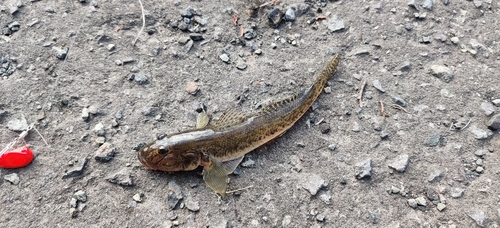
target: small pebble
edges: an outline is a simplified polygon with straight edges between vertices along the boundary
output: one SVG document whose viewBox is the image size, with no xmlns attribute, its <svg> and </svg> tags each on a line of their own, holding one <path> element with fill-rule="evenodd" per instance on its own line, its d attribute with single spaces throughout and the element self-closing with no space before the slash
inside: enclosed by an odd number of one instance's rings
<svg viewBox="0 0 500 228">
<path fill-rule="evenodd" d="M 86 202 L 87 200 L 87 196 L 85 192 L 81 190 L 80 190 L 75 193 L 74 194 L 74 198 L 78 200 L 76 201 L 82 202 Z"/>
<path fill-rule="evenodd" d="M 436 77 L 447 83 L 449 83 L 454 77 L 453 71 L 448 67 L 443 65 L 432 65 L 430 68 L 430 74 L 431 74 Z"/>
<path fill-rule="evenodd" d="M 435 134 L 430 137 L 425 141 L 424 145 L 430 147 L 434 147 L 438 145 L 441 138 L 441 135 L 438 133 Z"/>
<path fill-rule="evenodd" d="M 455 45 L 459 43 L 459 38 L 457 37 L 453 37 L 449 39 L 451 40 L 450 41 L 454 44 L 455 44 Z"/>
<path fill-rule="evenodd" d="M 493 116 L 487 121 L 487 127 L 490 129 L 495 130 L 499 130 L 500 128 L 500 114 L 497 114 Z"/>
<path fill-rule="evenodd" d="M 406 101 L 402 98 L 398 96 L 394 95 L 391 95 L 391 97 L 394 103 L 403 107 L 406 107 L 407 105 Z"/>
<path fill-rule="evenodd" d="M 475 211 L 477 210 L 473 211 L 467 212 L 467 214 L 470 218 L 474 220 L 479 227 L 485 227 L 485 224 L 489 219 L 486 214 L 482 211 Z"/>
<path fill-rule="evenodd" d="M 112 160 L 116 153 L 116 148 L 111 144 L 112 143 L 106 142 L 99 147 L 95 153 L 94 158 L 96 161 L 106 163 L 104 162 L 108 162 Z"/>
<path fill-rule="evenodd" d="M 483 157 L 486 153 L 486 151 L 484 150 L 477 150 L 475 153 L 475 155 L 479 157 Z"/>
<path fill-rule="evenodd" d="M 19 132 L 27 130 L 29 126 L 25 117 L 23 116 L 25 115 L 19 115 L 14 118 L 7 123 L 7 128 L 12 131 L 17 131 Z"/>
<path fill-rule="evenodd" d="M 192 95 L 196 95 L 196 94 L 199 90 L 199 88 L 195 82 L 188 82 L 185 89 L 186 91 L 187 92 Z"/>
<path fill-rule="evenodd" d="M 194 201 L 190 198 L 187 198 L 185 202 L 185 205 L 188 210 L 194 212 L 196 212 L 200 210 L 199 202 L 198 201 Z"/>
<path fill-rule="evenodd" d="M 318 191 L 322 188 L 327 186 L 327 184 L 319 175 L 315 174 L 310 174 L 304 181 L 303 179 L 302 186 L 303 188 L 310 192 L 311 195 L 316 195 Z"/>
<path fill-rule="evenodd" d="M 75 164 L 73 164 L 72 168 L 69 169 L 62 177 L 62 179 L 70 178 L 71 177 L 75 177 L 81 175 L 83 172 L 83 170 L 87 162 L 87 158 L 85 157 L 84 157 L 75 162 Z"/>
<path fill-rule="evenodd" d="M 321 214 L 319 214 L 316 216 L 316 220 L 319 222 L 323 222 L 325 219 L 325 215 Z"/>
<path fill-rule="evenodd" d="M 292 8 L 288 8 L 286 12 L 285 13 L 285 20 L 288 21 L 294 21 L 295 19 L 295 12 Z"/>
<path fill-rule="evenodd" d="M 328 20 L 328 29 L 332 32 L 334 32 L 342 30 L 345 28 L 344 21 L 340 19 L 335 15 L 331 17 L 333 18 Z"/>
<path fill-rule="evenodd" d="M 76 218 L 78 214 L 78 210 L 75 208 L 70 208 L 69 211 L 70 215 L 72 218 Z"/>
<path fill-rule="evenodd" d="M 436 182 L 440 180 L 442 178 L 442 174 L 441 170 L 435 170 L 429 175 L 428 180 L 428 181 L 432 183 L 432 182 Z"/>
<path fill-rule="evenodd" d="M 230 58 L 228 54 L 224 53 L 225 54 L 221 54 L 219 57 L 223 62 L 228 63 L 229 63 Z"/>
<path fill-rule="evenodd" d="M 391 186 L 391 190 L 390 188 L 391 193 L 396 194 L 397 194 L 401 191 L 400 190 L 399 188 L 395 186 Z"/>
<path fill-rule="evenodd" d="M 461 188 L 453 188 L 450 192 L 451 197 L 454 198 L 459 198 L 463 196 L 465 190 Z"/>
<path fill-rule="evenodd" d="M 55 53 L 56 57 L 59 59 L 65 59 L 68 52 L 68 48 L 63 48 L 55 47 L 56 46 L 52 47 L 52 49 Z"/>
<path fill-rule="evenodd" d="M 203 36 L 199 33 L 190 33 L 190 39 L 194 41 L 199 41 L 204 40 Z"/>
<path fill-rule="evenodd" d="M 355 168 L 355 177 L 358 179 L 368 178 L 371 177 L 372 166 L 372 162 L 371 159 L 366 159 L 366 160 L 356 163 Z"/>
<path fill-rule="evenodd" d="M 148 83 L 148 78 L 144 75 L 140 73 L 136 73 L 138 74 L 132 74 L 132 76 L 131 76 L 133 79 L 137 84 L 142 85 Z"/>
<path fill-rule="evenodd" d="M 236 68 L 240 70 L 245 70 L 247 68 L 247 64 L 244 62 L 239 62 L 236 64 Z"/>
<path fill-rule="evenodd" d="M 436 208 L 440 211 L 443 211 L 446 207 L 446 205 L 442 203 L 438 203 Z"/>
<path fill-rule="evenodd" d="M 20 181 L 19 177 L 17 173 L 10 173 L 12 174 L 8 174 L 4 176 L 4 180 L 8 181 L 9 182 L 14 185 L 18 185 Z"/>
<path fill-rule="evenodd" d="M 136 194 L 132 197 L 135 202 L 142 202 L 141 194 L 138 193 Z"/>
<path fill-rule="evenodd" d="M 388 164 L 389 167 L 392 168 L 398 172 L 404 172 L 406 169 L 410 161 L 409 156 L 410 155 L 405 154 L 403 155 L 399 155 Z"/>
<path fill-rule="evenodd" d="M 319 198 L 320 198 L 320 200 L 324 202 L 324 203 L 328 205 L 330 204 L 331 196 L 326 194 L 321 194 Z"/>
<path fill-rule="evenodd" d="M 111 183 L 117 184 L 123 186 L 133 186 L 134 184 L 130 173 L 126 168 L 122 168 L 122 169 L 106 177 L 105 180 L 106 180 Z"/>
<path fill-rule="evenodd" d="M 337 146 L 336 144 L 331 144 L 327 147 L 332 151 L 336 151 L 334 150 L 338 147 Z"/>
<path fill-rule="evenodd" d="M 408 199 L 407 202 L 409 206 L 413 208 L 417 208 L 418 205 L 416 200 L 414 199 Z"/>
<path fill-rule="evenodd" d="M 183 45 L 187 44 L 190 39 L 189 37 L 180 37 L 177 42 L 182 45 Z"/>
<path fill-rule="evenodd" d="M 491 103 L 487 102 L 485 102 L 481 103 L 481 106 L 480 106 L 482 110 L 483 110 L 485 115 L 488 116 L 492 115 L 495 111 L 495 107 Z"/>
<path fill-rule="evenodd" d="M 497 106 L 495 107 L 500 107 L 500 99 L 495 99 L 493 100 L 492 101 L 493 105 Z"/>
<path fill-rule="evenodd" d="M 113 51 L 115 49 L 115 45 L 113 44 L 108 44 L 106 48 L 107 48 L 108 51 Z"/>
<path fill-rule="evenodd" d="M 168 184 L 168 194 L 167 192 L 168 198 L 168 204 L 170 208 L 170 209 L 175 210 L 181 199 L 183 199 L 183 195 L 181 189 L 181 187 L 174 181 L 170 181 Z"/>
<path fill-rule="evenodd" d="M 283 15 L 282 11 L 277 7 L 274 8 L 268 12 L 267 17 L 268 18 L 270 23 L 275 27 L 279 25 L 282 19 Z"/>
<path fill-rule="evenodd" d="M 426 200 L 423 196 L 419 196 L 421 197 L 418 197 L 415 199 L 418 205 L 425 206 L 426 206 Z"/>
<path fill-rule="evenodd" d="M 477 166 L 475 171 L 478 173 L 483 173 L 484 169 L 482 166 Z"/>
<path fill-rule="evenodd" d="M 481 140 L 486 139 L 493 135 L 493 132 L 491 130 L 487 129 L 486 130 L 480 129 L 475 126 L 473 126 L 469 128 L 469 132 L 471 132 L 476 139 Z"/>
<path fill-rule="evenodd" d="M 384 88 L 382 86 L 379 80 L 374 80 L 373 82 L 373 86 L 378 90 L 383 93 L 384 93 L 386 92 Z"/>
<path fill-rule="evenodd" d="M 245 161 L 240 164 L 243 167 L 248 168 L 252 168 L 256 166 L 256 165 L 255 161 L 249 158 L 248 157 Z"/>
<path fill-rule="evenodd" d="M 75 208 L 77 207 L 77 203 L 78 203 L 77 199 L 76 199 L 72 197 L 70 200 L 70 207 Z"/>
<path fill-rule="evenodd" d="M 331 131 L 330 124 L 328 123 L 322 122 L 324 123 L 321 123 L 319 127 L 320 127 L 320 130 L 322 134 L 327 134 Z"/>
<path fill-rule="evenodd" d="M 353 124 L 352 131 L 355 132 L 359 132 L 361 129 L 359 123 L 355 122 L 353 122 Z"/>
<path fill-rule="evenodd" d="M 422 5 L 423 8 L 428 10 L 431 11 L 433 7 L 433 1 L 431 0 L 425 0 L 423 4 Z"/>
<path fill-rule="evenodd" d="M 105 143 L 106 142 L 106 138 L 101 136 L 99 138 L 98 136 L 95 140 L 95 141 L 97 145 L 101 145 Z"/>
</svg>

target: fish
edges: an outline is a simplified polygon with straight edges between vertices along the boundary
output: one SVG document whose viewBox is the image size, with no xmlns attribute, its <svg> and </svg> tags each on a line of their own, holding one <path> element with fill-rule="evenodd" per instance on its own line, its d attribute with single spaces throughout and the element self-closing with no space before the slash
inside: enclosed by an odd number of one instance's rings
<svg viewBox="0 0 500 228">
<path fill-rule="evenodd" d="M 230 109 L 222 114 L 214 124 L 200 124 L 197 128 L 167 135 L 161 135 L 153 142 L 140 149 L 137 154 L 139 162 L 149 169 L 170 172 L 195 170 L 198 166 L 203 166 L 203 179 L 207 186 L 217 194 L 225 196 L 227 191 L 228 181 L 228 175 L 234 171 L 247 153 L 282 135 L 298 121 L 308 110 L 322 92 L 325 86 L 338 67 L 341 58 L 337 53 L 329 62 L 316 79 L 313 85 L 290 97 L 264 107 L 258 111 L 246 114 L 236 109 Z M 202 115 L 202 119 L 206 120 L 206 116 Z"/>
</svg>

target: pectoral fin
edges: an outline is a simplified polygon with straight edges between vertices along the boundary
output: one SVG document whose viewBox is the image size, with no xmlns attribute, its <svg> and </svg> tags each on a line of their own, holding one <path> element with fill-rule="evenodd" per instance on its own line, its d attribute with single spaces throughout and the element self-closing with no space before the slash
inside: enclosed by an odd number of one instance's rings
<svg viewBox="0 0 500 228">
<path fill-rule="evenodd" d="M 196 123 L 196 128 L 199 129 L 204 127 L 208 125 L 210 119 L 209 118 L 206 112 L 204 110 L 199 113 L 198 112 Z"/>
<path fill-rule="evenodd" d="M 217 193 L 221 195 L 221 196 L 225 196 L 227 188 L 228 182 L 228 174 L 232 173 L 237 166 L 243 158 L 243 156 L 233 160 L 222 162 L 216 158 L 211 156 L 209 161 L 211 161 L 209 166 L 205 166 L 203 172 L 203 178 L 207 186 Z"/>
</svg>

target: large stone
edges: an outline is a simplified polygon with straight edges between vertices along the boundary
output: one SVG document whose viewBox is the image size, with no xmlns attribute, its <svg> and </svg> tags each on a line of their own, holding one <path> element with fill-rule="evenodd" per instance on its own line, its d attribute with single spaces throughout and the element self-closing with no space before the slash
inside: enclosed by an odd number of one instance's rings
<svg viewBox="0 0 500 228">
<path fill-rule="evenodd" d="M 370 178 L 371 176 L 372 167 L 372 163 L 371 159 L 366 159 L 366 160 L 356 163 L 355 168 L 355 176 L 357 179 Z"/>
<path fill-rule="evenodd" d="M 105 178 L 108 181 L 112 183 L 121 185 L 122 186 L 134 186 L 133 181 L 129 171 L 125 168 L 123 168 L 117 172 L 112 174 Z"/>
<path fill-rule="evenodd" d="M 398 172 L 404 172 L 406 169 L 409 163 L 409 155 L 405 154 L 404 155 L 400 155 L 393 160 L 387 165 L 391 168 L 392 168 Z"/>
<path fill-rule="evenodd" d="M 497 115 L 492 116 L 488 122 L 487 123 L 488 128 L 492 129 L 493 130 L 499 130 L 500 128 L 500 114 L 495 114 Z"/>
<path fill-rule="evenodd" d="M 448 67 L 441 65 L 432 65 L 430 68 L 430 73 L 434 76 L 438 78 L 447 83 L 448 83 L 453 79 L 454 75 L 452 70 Z"/>
<path fill-rule="evenodd" d="M 73 164 L 73 167 L 68 170 L 62 177 L 62 179 L 70 178 L 71 177 L 75 177 L 81 175 L 86 164 L 87 160 L 87 158 L 85 157 L 80 159 Z"/>
<path fill-rule="evenodd" d="M 319 190 L 323 187 L 325 187 L 328 185 L 327 184 L 323 178 L 316 174 L 311 174 L 303 181 L 302 186 L 305 189 L 310 192 L 311 195 L 316 195 Z"/>
</svg>

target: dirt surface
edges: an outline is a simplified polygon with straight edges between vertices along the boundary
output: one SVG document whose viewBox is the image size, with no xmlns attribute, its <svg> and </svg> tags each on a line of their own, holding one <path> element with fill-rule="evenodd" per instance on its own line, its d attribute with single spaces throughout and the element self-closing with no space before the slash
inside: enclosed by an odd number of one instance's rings
<svg viewBox="0 0 500 228">
<path fill-rule="evenodd" d="M 0 169 L 0 227 L 7 227 L 300 227 L 499 227 L 500 202 L 500 135 L 487 129 L 487 122 L 500 111 L 493 101 L 500 98 L 500 15 L 497 1 L 434 0 L 431 11 L 422 6 L 425 1 L 418 0 L 415 7 L 404 1 L 279 1 L 277 5 L 257 6 L 265 2 L 229 1 L 143 1 L 147 25 L 133 45 L 143 23 L 139 1 L 92 0 L 69 1 L 4 0 L 0 5 L 0 20 L 3 34 L 0 40 L 0 54 L 2 58 L 0 105 L 0 146 L 4 147 L 21 133 L 12 131 L 9 122 L 24 118 L 34 124 L 48 142 L 48 147 L 33 130 L 26 139 L 36 156 L 28 167 L 17 169 Z M 285 98 L 310 85 L 335 52 L 342 56 L 340 67 L 330 82 L 331 93 L 323 93 L 304 117 L 283 136 L 247 155 L 238 175 L 231 175 L 230 190 L 253 186 L 219 199 L 203 182 L 200 169 L 189 172 L 168 173 L 148 170 L 139 163 L 134 146 L 152 141 L 159 135 L 195 128 L 193 111 L 202 102 L 215 120 L 229 107 L 251 112 L 270 102 Z M 274 6 L 284 11 L 295 5 L 295 21 L 281 21 L 275 28 L 267 15 L 278 22 L 280 14 L 272 13 Z M 105 152 L 117 152 L 108 162 L 97 161 L 95 155 L 103 141 L 109 143 Z M 191 7 L 198 17 L 180 14 Z M 9 180 L 15 172 L 21 181 L 14 185 Z M 364 80 L 365 85 L 360 108 L 358 98 Z M 68 174 L 72 169 L 77 169 L 86 158 L 83 170 Z M 201 34 L 191 36 L 185 27 Z M 384 93 L 373 86 L 378 80 Z M 384 105 L 385 117 L 381 115 L 381 100 Z"/>
</svg>

